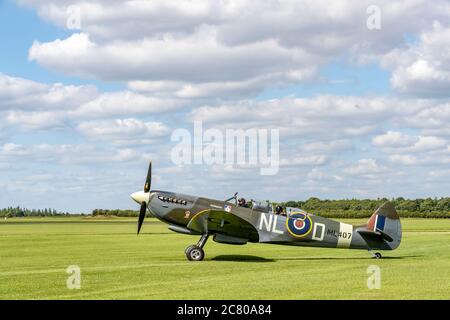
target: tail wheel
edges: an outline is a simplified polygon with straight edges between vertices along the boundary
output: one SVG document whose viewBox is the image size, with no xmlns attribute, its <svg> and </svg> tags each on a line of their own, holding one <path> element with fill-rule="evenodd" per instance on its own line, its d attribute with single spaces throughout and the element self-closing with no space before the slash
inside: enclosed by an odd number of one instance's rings
<svg viewBox="0 0 450 320">
<path fill-rule="evenodd" d="M 204 256 L 205 255 L 203 250 L 201 247 L 194 245 L 187 248 L 186 255 L 189 261 L 199 261 L 203 260 Z"/>
<path fill-rule="evenodd" d="M 381 253 L 377 252 L 374 254 L 374 258 L 377 259 L 381 259 L 382 257 Z"/>
</svg>

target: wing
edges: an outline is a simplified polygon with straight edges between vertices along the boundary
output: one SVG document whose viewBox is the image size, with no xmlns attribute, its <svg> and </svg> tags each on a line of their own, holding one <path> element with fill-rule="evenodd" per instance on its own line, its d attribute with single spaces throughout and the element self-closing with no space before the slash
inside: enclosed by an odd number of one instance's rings
<svg viewBox="0 0 450 320">
<path fill-rule="evenodd" d="M 220 234 L 243 239 L 247 239 L 250 241 L 258 241 L 259 238 L 258 233 L 254 226 L 246 220 L 231 212 L 227 212 L 222 210 L 203 210 L 195 215 L 191 220 L 187 226 L 187 228 L 201 233 Z"/>
</svg>

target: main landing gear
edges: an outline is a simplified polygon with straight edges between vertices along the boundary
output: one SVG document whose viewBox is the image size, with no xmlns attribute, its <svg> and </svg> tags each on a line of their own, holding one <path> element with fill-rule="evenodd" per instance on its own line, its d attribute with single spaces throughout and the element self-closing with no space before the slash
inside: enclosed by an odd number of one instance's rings
<svg viewBox="0 0 450 320">
<path fill-rule="evenodd" d="M 192 245 L 188 246 L 185 250 L 185 253 L 188 260 L 193 261 L 199 261 L 203 260 L 204 256 L 205 256 L 203 248 L 207 241 L 209 236 L 208 234 L 204 234 L 200 239 L 196 245 Z"/>
<path fill-rule="evenodd" d="M 369 250 L 370 254 L 371 252 L 372 258 L 377 259 L 381 259 L 382 257 L 381 253 L 377 252 L 373 252 L 372 250 Z"/>
</svg>

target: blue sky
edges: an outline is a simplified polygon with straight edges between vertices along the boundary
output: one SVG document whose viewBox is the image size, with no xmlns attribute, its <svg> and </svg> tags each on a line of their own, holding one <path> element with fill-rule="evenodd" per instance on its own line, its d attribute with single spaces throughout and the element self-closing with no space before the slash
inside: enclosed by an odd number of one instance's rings
<svg viewBox="0 0 450 320">
<path fill-rule="evenodd" d="M 68 37 L 73 31 L 58 27 L 40 18 L 35 10 L 21 6 L 11 0 L 0 1 L 0 26 L 1 24 L 0 36 L 3 41 L 5 50 L 1 50 L 0 55 L 0 68 L 3 73 L 36 81 L 47 83 L 60 82 L 66 84 L 73 84 L 77 85 L 88 84 L 93 84 L 105 91 L 123 88 L 122 84 L 98 81 L 95 79 L 85 79 L 77 77 L 68 77 L 61 73 L 53 72 L 42 67 L 35 63 L 28 61 L 28 52 L 31 45 L 35 40 L 44 42 Z"/>
<path fill-rule="evenodd" d="M 71 83 L 71 79 L 65 77 L 49 71 L 34 63 L 28 62 L 28 51 L 34 40 L 45 41 L 49 41 L 53 39 L 66 37 L 71 33 L 66 30 L 57 27 L 40 19 L 35 11 L 31 9 L 20 7 L 13 1 L 8 0 L 1 3 L 0 19 L 1 23 L 0 35 L 4 43 L 3 49 L 0 53 L 0 65 L 2 72 L 19 77 L 24 77 L 33 80 L 43 82 L 60 82 Z"/>
<path fill-rule="evenodd" d="M 431 6 L 425 1 L 394 3 L 379 0 L 381 29 L 369 30 L 366 24 L 368 2 L 340 1 L 332 4 L 320 1 L 308 1 L 307 7 L 299 3 L 269 1 L 258 4 L 242 1 L 216 5 L 204 0 L 191 7 L 183 1 L 147 2 L 67 1 L 0 1 L 0 84 L 0 188 L 0 206 L 50 207 L 69 212 L 87 212 L 95 208 L 134 208 L 128 194 L 141 188 L 148 160 L 154 160 L 155 187 L 222 199 L 237 191 L 250 198 L 280 200 L 305 199 L 312 196 L 323 198 L 430 197 L 448 196 L 450 151 L 448 122 L 450 118 L 450 30 L 446 0 Z M 280 169 L 275 176 L 261 176 L 258 166 L 240 166 L 175 164 L 170 154 L 175 145 L 170 136 L 177 128 L 192 130 L 194 121 L 202 120 L 204 127 L 224 131 L 228 129 L 277 129 L 280 133 Z M 74 31 L 67 28 L 70 5 L 77 9 L 80 27 Z"/>
</svg>

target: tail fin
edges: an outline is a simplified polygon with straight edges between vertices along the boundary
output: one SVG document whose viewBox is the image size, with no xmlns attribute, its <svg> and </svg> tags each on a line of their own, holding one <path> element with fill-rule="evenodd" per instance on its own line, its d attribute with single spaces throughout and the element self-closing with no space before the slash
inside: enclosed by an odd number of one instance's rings
<svg viewBox="0 0 450 320">
<path fill-rule="evenodd" d="M 366 228 L 371 232 L 379 233 L 386 242 L 387 246 L 392 250 L 398 247 L 400 244 L 402 236 L 402 229 L 399 216 L 391 202 L 386 202 L 377 209 L 372 215 L 366 224 Z"/>
</svg>

